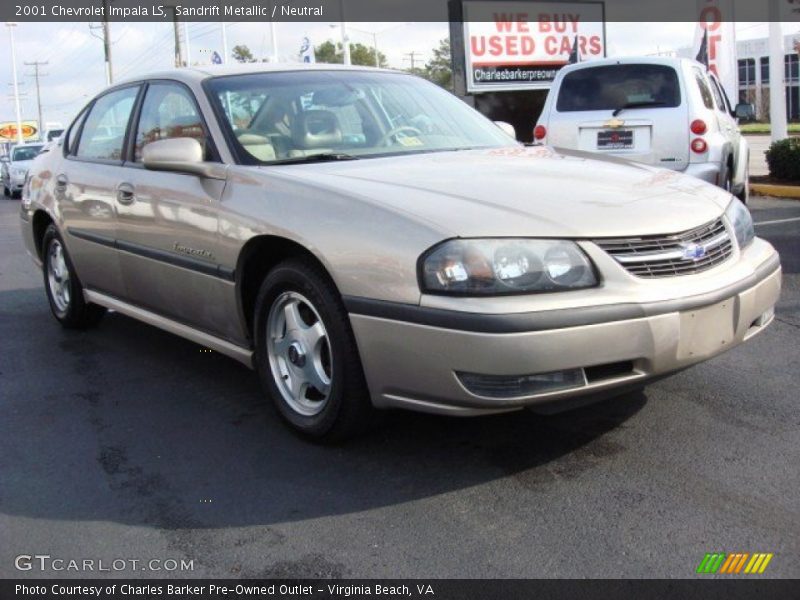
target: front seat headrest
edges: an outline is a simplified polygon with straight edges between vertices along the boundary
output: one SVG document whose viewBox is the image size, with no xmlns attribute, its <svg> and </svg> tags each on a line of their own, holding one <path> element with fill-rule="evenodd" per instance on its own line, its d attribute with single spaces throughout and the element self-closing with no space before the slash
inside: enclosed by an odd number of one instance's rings
<svg viewBox="0 0 800 600">
<path fill-rule="evenodd" d="M 299 114 L 295 120 L 292 132 L 292 139 L 295 145 L 304 149 L 325 148 L 340 145 L 343 138 L 337 117 L 333 112 L 324 110 L 309 110 Z"/>
</svg>

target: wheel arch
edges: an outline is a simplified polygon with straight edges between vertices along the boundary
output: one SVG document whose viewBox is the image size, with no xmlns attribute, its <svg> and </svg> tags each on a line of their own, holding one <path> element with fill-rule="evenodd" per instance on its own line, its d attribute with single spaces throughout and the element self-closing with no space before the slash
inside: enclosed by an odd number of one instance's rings
<svg viewBox="0 0 800 600">
<path fill-rule="evenodd" d="M 39 260 L 43 260 L 42 249 L 42 245 L 45 233 L 49 225 L 55 223 L 55 221 L 49 213 L 43 209 L 39 209 L 34 212 L 31 220 L 31 224 L 35 248 Z"/>
<path fill-rule="evenodd" d="M 338 291 L 336 284 L 330 270 L 321 258 L 306 246 L 294 240 L 282 236 L 264 234 L 252 238 L 246 242 L 239 254 L 235 274 L 237 305 L 243 329 L 250 340 L 253 340 L 253 318 L 256 300 L 262 281 L 273 267 L 284 260 L 294 257 L 302 257 L 314 262 L 331 280 Z"/>
</svg>

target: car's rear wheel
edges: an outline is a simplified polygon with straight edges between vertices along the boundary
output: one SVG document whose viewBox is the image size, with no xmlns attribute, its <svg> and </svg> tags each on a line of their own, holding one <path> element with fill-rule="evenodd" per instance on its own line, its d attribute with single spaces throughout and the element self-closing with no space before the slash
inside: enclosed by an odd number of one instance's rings
<svg viewBox="0 0 800 600">
<path fill-rule="evenodd" d="M 47 229 L 43 239 L 42 248 L 44 283 L 51 310 L 56 319 L 65 327 L 70 328 L 82 329 L 96 325 L 106 312 L 105 308 L 85 301 L 81 284 L 77 276 L 62 239 L 55 226 L 51 224 Z"/>
<path fill-rule="evenodd" d="M 10 192 L 9 188 L 5 185 L 3 185 L 3 192 L 5 197 L 9 197 L 11 195 Z"/>
<path fill-rule="evenodd" d="M 324 441 L 338 441 L 358 433 L 368 425 L 372 410 L 354 338 L 346 311 L 332 281 L 323 270 L 310 260 L 290 259 L 273 268 L 262 283 L 256 303 L 254 323 L 256 348 L 256 364 L 262 383 L 282 417 L 297 431 L 307 436 Z"/>
</svg>

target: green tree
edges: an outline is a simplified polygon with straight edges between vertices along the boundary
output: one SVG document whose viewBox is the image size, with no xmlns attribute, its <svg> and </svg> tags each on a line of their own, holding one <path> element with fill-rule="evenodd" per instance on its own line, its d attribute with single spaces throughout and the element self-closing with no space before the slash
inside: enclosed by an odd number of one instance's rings
<svg viewBox="0 0 800 600">
<path fill-rule="evenodd" d="M 424 70 L 424 77 L 446 89 L 452 91 L 453 87 L 452 56 L 449 37 L 439 41 L 439 46 L 432 51 L 432 57 L 426 64 Z"/>
<path fill-rule="evenodd" d="M 344 60 L 344 56 L 342 44 L 333 42 L 329 40 L 315 47 L 315 57 L 317 62 L 335 64 L 342 64 Z M 354 65 L 375 66 L 375 49 L 359 43 L 350 43 L 351 63 Z M 379 51 L 378 56 L 379 66 L 384 67 L 389 65 L 385 55 Z"/>
<path fill-rule="evenodd" d="M 247 45 L 236 45 L 232 50 L 232 56 L 237 62 L 242 63 L 252 63 L 257 61 Z"/>
</svg>

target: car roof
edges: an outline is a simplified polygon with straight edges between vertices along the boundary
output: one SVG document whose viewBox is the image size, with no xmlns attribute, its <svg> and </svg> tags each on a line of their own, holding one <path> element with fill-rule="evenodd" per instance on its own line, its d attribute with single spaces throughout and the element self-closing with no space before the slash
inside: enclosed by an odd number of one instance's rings
<svg viewBox="0 0 800 600">
<path fill-rule="evenodd" d="M 649 64 L 669 66 L 679 69 L 684 66 L 696 66 L 705 69 L 704 65 L 695 60 L 687 58 L 656 56 L 625 56 L 627 57 L 609 58 L 586 61 L 565 66 L 562 70 L 564 73 L 576 70 L 600 66 L 634 64 Z"/>
<path fill-rule="evenodd" d="M 351 71 L 397 73 L 403 72 L 397 70 L 363 66 L 335 64 L 313 63 L 238 63 L 233 65 L 215 65 L 178 68 L 149 73 L 129 78 L 115 82 L 115 86 L 151 79 L 172 79 L 189 83 L 198 83 L 211 77 L 257 73 L 304 71 Z"/>
</svg>

